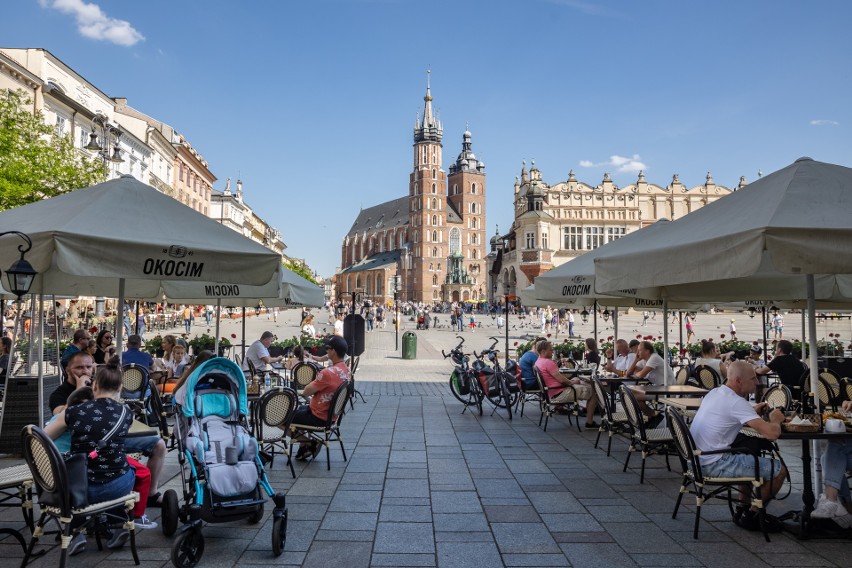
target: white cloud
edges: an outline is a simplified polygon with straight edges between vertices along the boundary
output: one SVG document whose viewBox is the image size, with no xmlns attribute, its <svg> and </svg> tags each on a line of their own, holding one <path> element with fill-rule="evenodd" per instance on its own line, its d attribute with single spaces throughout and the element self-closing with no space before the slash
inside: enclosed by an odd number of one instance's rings
<svg viewBox="0 0 852 568">
<path fill-rule="evenodd" d="M 608 168 L 611 172 L 618 173 L 637 173 L 641 170 L 647 170 L 646 164 L 642 162 L 639 154 L 635 154 L 631 157 L 627 157 L 616 155 L 610 156 L 609 160 L 603 162 L 595 163 L 589 160 L 581 160 L 579 163 L 580 166 L 586 168 Z"/>
<path fill-rule="evenodd" d="M 839 122 L 833 120 L 821 119 L 811 120 L 809 125 L 816 126 L 838 126 Z"/>
<path fill-rule="evenodd" d="M 135 29 L 126 21 L 108 17 L 99 6 L 93 3 L 87 3 L 82 0 L 38 0 L 41 5 L 75 17 L 78 30 L 82 35 L 91 39 L 108 41 L 115 44 L 125 46 L 131 46 L 145 39 L 143 35 Z"/>
</svg>

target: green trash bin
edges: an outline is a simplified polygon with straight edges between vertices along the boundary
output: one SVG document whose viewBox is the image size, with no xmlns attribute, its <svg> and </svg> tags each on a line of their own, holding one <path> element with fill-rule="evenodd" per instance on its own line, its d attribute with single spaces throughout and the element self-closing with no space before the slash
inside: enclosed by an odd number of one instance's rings
<svg viewBox="0 0 852 568">
<path fill-rule="evenodd" d="M 402 359 L 416 359 L 417 345 L 417 336 L 414 332 L 408 331 L 403 334 L 402 341 Z"/>
</svg>

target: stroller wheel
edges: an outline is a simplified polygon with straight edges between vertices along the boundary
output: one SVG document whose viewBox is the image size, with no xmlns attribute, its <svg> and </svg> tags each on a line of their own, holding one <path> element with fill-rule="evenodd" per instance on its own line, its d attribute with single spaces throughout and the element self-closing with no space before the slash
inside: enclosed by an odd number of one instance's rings
<svg viewBox="0 0 852 568">
<path fill-rule="evenodd" d="M 173 490 L 167 490 L 163 496 L 162 511 L 162 531 L 165 537 L 170 537 L 174 535 L 178 527 L 179 507 L 177 493 Z"/>
<path fill-rule="evenodd" d="M 262 520 L 264 513 L 264 509 L 262 504 L 258 505 L 256 511 L 252 515 L 248 517 L 248 523 L 253 525 L 258 523 Z"/>
<path fill-rule="evenodd" d="M 287 511 L 285 510 L 282 516 L 274 519 L 272 534 L 272 549 L 273 553 L 276 557 L 281 555 L 285 547 L 286 541 L 287 519 Z"/>
<path fill-rule="evenodd" d="M 197 565 L 203 555 L 204 547 L 204 538 L 200 528 L 195 528 L 183 532 L 176 540 L 172 548 L 171 556 L 172 562 L 176 568 L 191 568 Z"/>
</svg>

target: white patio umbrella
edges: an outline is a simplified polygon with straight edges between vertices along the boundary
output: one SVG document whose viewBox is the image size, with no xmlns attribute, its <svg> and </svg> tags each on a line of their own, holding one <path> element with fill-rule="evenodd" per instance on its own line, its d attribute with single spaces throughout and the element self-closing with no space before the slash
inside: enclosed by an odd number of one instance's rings
<svg viewBox="0 0 852 568">
<path fill-rule="evenodd" d="M 117 179 L 9 210 L 0 212 L 0 226 L 5 230 L 19 230 L 29 235 L 34 243 L 26 258 L 39 273 L 31 290 L 43 294 L 101 296 L 118 296 L 120 308 L 125 297 L 143 298 L 159 296 L 171 281 L 222 281 L 231 284 L 261 285 L 277 281 L 282 261 L 279 255 L 227 228 L 129 176 Z M 19 257 L 16 247 L 2 247 L 0 251 L 0 266 L 6 266 Z M 120 351 L 122 326 L 118 324 L 116 332 L 117 346 Z"/>
<path fill-rule="evenodd" d="M 662 286 L 664 296 L 675 299 L 732 300 L 755 297 L 767 300 L 808 300 L 811 390 L 817 392 L 817 368 L 815 308 L 817 299 L 829 303 L 852 299 L 852 201 L 852 169 L 802 158 L 794 163 L 757 181 L 670 224 L 664 231 L 645 235 L 634 250 L 599 258 L 596 262 L 596 289 L 601 292 L 615 293 L 625 287 Z"/>
</svg>

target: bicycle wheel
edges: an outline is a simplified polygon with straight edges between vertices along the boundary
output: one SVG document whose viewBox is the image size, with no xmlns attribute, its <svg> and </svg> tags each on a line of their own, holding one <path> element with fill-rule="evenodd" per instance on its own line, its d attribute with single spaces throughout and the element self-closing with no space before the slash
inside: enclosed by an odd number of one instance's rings
<svg viewBox="0 0 852 568">
<path fill-rule="evenodd" d="M 469 401 L 468 405 L 472 405 L 477 407 L 479 415 L 482 416 L 483 414 L 483 404 L 484 395 L 481 389 L 481 386 L 479 382 L 475 377 L 470 380 L 471 384 L 471 389 Z"/>
<path fill-rule="evenodd" d="M 512 420 L 513 416 L 512 410 L 513 404 L 513 400 L 512 395 L 509 391 L 506 381 L 510 378 L 505 374 L 501 374 L 500 381 L 501 393 L 503 397 L 504 405 L 507 411 L 509 420 Z"/>
<path fill-rule="evenodd" d="M 459 378 L 456 372 L 454 370 L 449 380 L 449 384 L 450 390 L 454 397 L 463 404 L 467 404 L 469 397 L 464 395 L 460 394 L 459 384 Z"/>
</svg>

